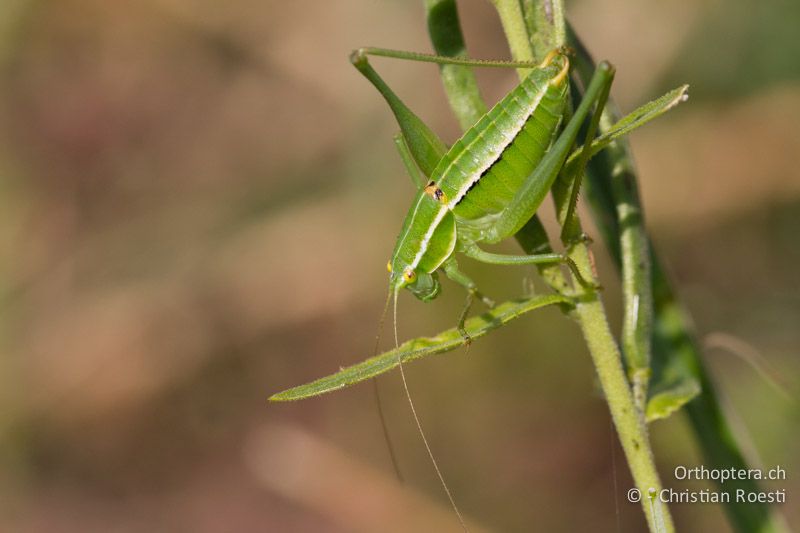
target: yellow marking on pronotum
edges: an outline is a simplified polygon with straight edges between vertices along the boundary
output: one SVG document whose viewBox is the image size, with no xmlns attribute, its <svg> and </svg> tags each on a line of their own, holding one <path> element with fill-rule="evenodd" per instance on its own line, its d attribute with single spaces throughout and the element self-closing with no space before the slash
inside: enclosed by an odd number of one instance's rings
<svg viewBox="0 0 800 533">
<path fill-rule="evenodd" d="M 390 273 L 392 273 L 392 263 L 390 259 L 387 263 L 387 271 Z"/>
</svg>

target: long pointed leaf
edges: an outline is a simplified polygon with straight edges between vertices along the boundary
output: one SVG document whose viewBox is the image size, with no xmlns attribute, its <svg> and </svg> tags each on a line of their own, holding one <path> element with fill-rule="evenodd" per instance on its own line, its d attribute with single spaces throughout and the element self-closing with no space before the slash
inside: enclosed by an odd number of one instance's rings
<svg viewBox="0 0 800 533">
<path fill-rule="evenodd" d="M 410 340 L 404 343 L 397 348 L 383 353 L 352 366 L 344 368 L 334 374 L 317 380 L 276 394 L 270 397 L 270 401 L 294 401 L 338 390 L 384 373 L 398 366 L 398 358 L 404 363 L 425 357 L 453 350 L 464 345 L 466 341 L 455 327 L 432 337 L 423 337 Z M 557 304 L 572 305 L 572 301 L 558 294 L 535 296 L 531 298 L 504 302 L 485 314 L 470 319 L 465 322 L 465 330 L 472 339 L 476 339 L 526 313 L 545 306 Z"/>
<path fill-rule="evenodd" d="M 683 85 L 638 108 L 615 123 L 606 131 L 595 139 L 590 146 L 590 154 L 594 155 L 603 149 L 616 139 L 629 133 L 670 110 L 688 99 L 688 85 Z M 569 157 L 567 164 L 575 164 L 582 147 L 578 147 Z"/>
</svg>

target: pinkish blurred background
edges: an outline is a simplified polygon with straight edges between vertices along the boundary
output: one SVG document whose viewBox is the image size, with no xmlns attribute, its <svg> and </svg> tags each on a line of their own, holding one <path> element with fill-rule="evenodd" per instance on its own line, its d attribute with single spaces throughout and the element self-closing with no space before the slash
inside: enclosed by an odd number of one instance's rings
<svg viewBox="0 0 800 533">
<path fill-rule="evenodd" d="M 382 380 L 389 424 L 407 483 L 396 484 L 368 384 L 297 404 L 268 405 L 267 396 L 363 359 L 371 350 L 385 292 L 385 263 L 413 191 L 390 141 L 396 127 L 379 97 L 346 61 L 350 49 L 365 45 L 429 51 L 421 3 L 393 1 L 290 2 L 153 0 L 127 3 L 97 0 L 2 0 L 0 15 L 0 532 L 254 531 L 455 531 L 459 530 L 418 438 L 396 373 Z M 800 300 L 798 234 L 800 230 L 800 45 L 795 35 L 800 16 L 797 2 L 570 1 L 568 14 L 593 51 L 619 67 L 613 95 L 625 111 L 683 82 L 692 84 L 691 102 L 632 136 L 649 224 L 702 336 L 722 330 L 752 344 L 790 396 L 782 397 L 746 363 L 722 350 L 709 350 L 706 358 L 753 462 L 787 469 L 789 502 L 780 508 L 791 525 L 800 526 L 798 367 Z M 630 479 L 577 328 L 553 309 L 526 317 L 463 350 L 406 367 L 417 406 L 456 498 L 478 531 L 640 531 L 645 526 L 638 506 L 623 501 Z M 433 66 L 383 60 L 375 65 L 402 97 L 450 142 L 458 135 Z M 399 316 L 402 337 L 430 334 L 455 324 L 464 295 L 448 283 L 441 299 L 429 305 L 402 298 Z M 675 466 L 703 464 L 683 416 L 654 424 L 654 444 L 666 485 L 683 488 L 670 474 Z M 488 2 L 464 1 L 459 6 L 471 56 L 507 58 L 500 25 Z M 487 267 L 464 261 L 462 265 L 498 299 L 518 295 L 533 276 L 532 269 Z M 726 531 L 722 510 L 711 505 L 673 505 L 680 531 Z M 608 309 L 618 328 L 620 307 L 615 269 L 597 244 Z M 484 95 L 493 102 L 514 84 L 514 72 L 480 72 Z"/>
</svg>

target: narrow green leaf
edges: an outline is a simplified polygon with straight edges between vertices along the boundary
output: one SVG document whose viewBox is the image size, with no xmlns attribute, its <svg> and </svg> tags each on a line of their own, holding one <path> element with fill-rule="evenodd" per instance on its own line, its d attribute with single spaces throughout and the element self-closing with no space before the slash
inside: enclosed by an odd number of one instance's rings
<svg viewBox="0 0 800 533">
<path fill-rule="evenodd" d="M 624 135 L 655 118 L 656 118 L 683 102 L 688 101 L 688 91 L 689 85 L 683 85 L 648 103 L 643 105 L 614 124 L 611 128 L 596 139 L 593 144 L 600 145 L 600 149 L 604 146 L 618 137 Z"/>
<path fill-rule="evenodd" d="M 397 348 L 383 353 L 352 366 L 344 368 L 334 374 L 317 380 L 276 394 L 270 397 L 270 401 L 293 401 L 315 396 L 340 389 L 379 375 L 397 367 L 399 358 L 404 363 L 425 357 L 453 350 L 464 345 L 466 341 L 455 327 L 432 337 L 423 337 L 410 340 L 404 343 Z M 471 318 L 465 322 L 465 330 L 472 339 L 476 339 L 529 312 L 550 305 L 558 304 L 572 306 L 572 301 L 558 294 L 551 294 L 504 302 L 483 315 Z"/>
<path fill-rule="evenodd" d="M 615 123 L 592 142 L 589 154 L 594 155 L 618 138 L 627 134 L 670 110 L 688 99 L 688 85 L 683 85 L 638 108 Z M 582 148 L 580 147 L 569 156 L 567 164 L 572 164 L 576 162 Z"/>
<path fill-rule="evenodd" d="M 686 404 L 700 394 L 701 390 L 699 382 L 692 378 L 686 378 L 672 387 L 652 394 L 648 400 L 645 413 L 647 422 L 650 423 L 656 420 L 665 419 L 682 408 Z"/>
<path fill-rule="evenodd" d="M 440 65 L 441 78 L 451 107 L 458 120 L 462 130 L 466 130 L 478 121 L 487 110 L 480 94 L 473 70 L 471 68 L 457 65 Z M 428 30 L 433 47 L 437 54 L 450 57 L 467 57 L 466 47 L 461 29 L 455 0 L 425 0 Z"/>
</svg>

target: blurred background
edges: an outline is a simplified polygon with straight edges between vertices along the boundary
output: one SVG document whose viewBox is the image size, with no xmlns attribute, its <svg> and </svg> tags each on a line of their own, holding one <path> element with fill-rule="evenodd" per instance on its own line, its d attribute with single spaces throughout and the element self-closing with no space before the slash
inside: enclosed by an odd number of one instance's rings
<svg viewBox="0 0 800 533">
<path fill-rule="evenodd" d="M 348 51 L 362 45 L 429 51 L 420 2 L 391 1 L 151 0 L 127 3 L 98 0 L 2 0 L 0 9 L 0 531 L 458 531 L 458 526 L 424 452 L 396 374 L 380 379 L 388 421 L 406 483 L 395 482 L 369 384 L 295 404 L 267 404 L 267 396 L 362 360 L 371 352 L 386 291 L 385 266 L 413 190 L 390 140 L 397 126 L 374 90 L 347 62 Z M 684 82 L 691 84 L 691 101 L 632 136 L 649 227 L 694 318 L 700 338 L 722 331 L 750 344 L 790 397 L 779 394 L 746 363 L 723 349 L 708 349 L 707 362 L 753 463 L 786 468 L 788 500 L 780 509 L 795 528 L 800 527 L 800 410 L 796 401 L 800 323 L 800 174 L 796 161 L 800 148 L 800 4 L 792 0 L 640 2 L 574 0 L 568 14 L 592 51 L 619 67 L 613 94 L 624 111 Z M 480 528 L 502 531 L 641 531 L 644 525 L 640 508 L 623 500 L 631 482 L 577 327 L 553 308 L 527 316 L 462 350 L 409 365 L 406 370 L 420 416 L 461 509 Z M 376 67 L 403 98 L 450 143 L 458 136 L 434 66 L 376 59 Z M 674 480 L 673 468 L 703 464 L 682 414 L 651 426 L 664 484 L 680 490 L 694 485 Z M 446 281 L 443 296 L 427 306 L 405 295 L 399 303 L 400 334 L 404 338 L 435 333 L 456 323 L 463 293 Z M 459 4 L 471 56 L 508 58 L 499 23 L 488 1 L 468 0 Z M 530 268 L 484 267 L 466 260 L 461 265 L 498 300 L 519 295 L 535 276 Z M 728 530 L 720 506 L 673 505 L 681 531 Z M 620 306 L 615 270 L 598 242 L 595 246 L 609 313 L 618 331 Z M 515 84 L 514 72 L 479 72 L 484 97 L 494 102 Z"/>
</svg>

